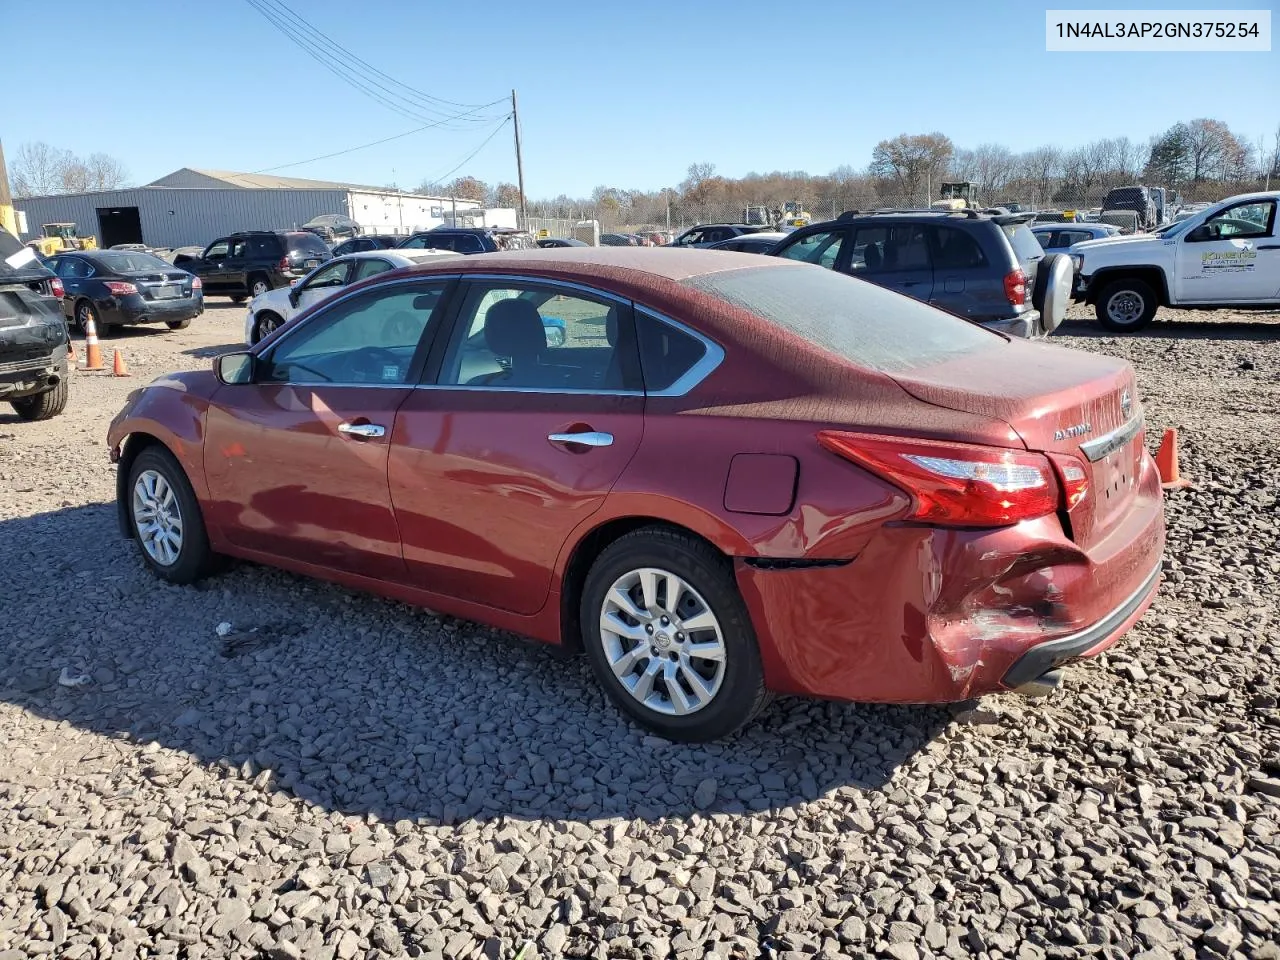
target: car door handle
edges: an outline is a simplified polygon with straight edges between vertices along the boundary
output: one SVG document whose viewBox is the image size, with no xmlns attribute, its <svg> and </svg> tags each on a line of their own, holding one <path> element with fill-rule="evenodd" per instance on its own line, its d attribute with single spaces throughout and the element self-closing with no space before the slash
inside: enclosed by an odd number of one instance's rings
<svg viewBox="0 0 1280 960">
<path fill-rule="evenodd" d="M 386 429 L 381 425 L 365 423 L 361 424 L 349 423 L 339 423 L 338 429 L 339 433 L 366 439 L 385 437 Z"/>
<path fill-rule="evenodd" d="M 587 432 L 561 433 L 555 433 L 549 434 L 547 439 L 551 442 L 565 444 L 577 444 L 590 447 L 604 447 L 612 445 L 614 439 L 613 435 L 605 432 L 585 431 Z"/>
<path fill-rule="evenodd" d="M 1280 249 L 1280 245 L 1261 245 L 1256 249 L 1261 250 L 1275 250 Z"/>
</svg>

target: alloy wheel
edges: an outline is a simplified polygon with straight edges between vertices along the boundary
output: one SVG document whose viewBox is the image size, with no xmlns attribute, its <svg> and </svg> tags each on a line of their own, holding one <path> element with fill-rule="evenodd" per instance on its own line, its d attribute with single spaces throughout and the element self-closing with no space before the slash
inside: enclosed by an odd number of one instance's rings
<svg viewBox="0 0 1280 960">
<path fill-rule="evenodd" d="M 647 566 L 621 575 L 607 591 L 600 615 L 601 640 L 605 657 L 614 675 L 629 695 L 648 709 L 668 716 L 685 716 L 707 707 L 718 694 L 725 677 L 726 647 L 719 620 L 701 594 L 674 572 Z"/>
<path fill-rule="evenodd" d="M 92 317 L 92 311 L 87 303 L 81 303 L 77 309 L 77 324 L 81 333 L 87 333 L 89 322 Z"/>
<path fill-rule="evenodd" d="M 252 294 L 255 298 L 269 291 L 271 288 L 266 281 L 260 279 L 255 281 L 252 286 Z"/>
<path fill-rule="evenodd" d="M 279 324 L 273 315 L 268 314 L 260 319 L 258 323 L 258 339 L 262 340 L 274 333 L 278 327 Z"/>
<path fill-rule="evenodd" d="M 152 559 L 163 566 L 172 566 L 178 559 L 183 545 L 183 521 L 177 497 L 173 488 L 161 473 L 154 470 L 146 470 L 138 475 L 133 488 L 133 518 L 136 531 L 143 547 Z"/>
</svg>

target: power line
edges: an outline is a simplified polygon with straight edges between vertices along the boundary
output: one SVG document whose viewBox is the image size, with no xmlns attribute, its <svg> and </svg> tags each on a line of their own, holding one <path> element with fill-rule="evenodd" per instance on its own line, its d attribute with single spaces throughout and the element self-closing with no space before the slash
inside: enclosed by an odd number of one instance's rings
<svg viewBox="0 0 1280 960">
<path fill-rule="evenodd" d="M 459 103 L 428 94 L 392 77 L 356 55 L 321 31 L 281 0 L 264 0 L 295 21 L 308 33 L 342 57 L 346 58 L 370 72 L 407 91 L 409 99 L 414 99 L 428 106 L 432 103 L 438 103 L 462 109 L 475 107 L 479 105 Z"/>
<path fill-rule="evenodd" d="M 446 180 L 474 158 L 505 126 L 512 118 L 509 114 L 485 139 L 479 146 L 448 172 L 440 176 L 427 179 L 422 182 L 426 183 L 440 183 Z"/>
<path fill-rule="evenodd" d="M 406 118 L 422 123 L 445 125 L 451 121 L 468 119 L 472 122 L 491 122 L 494 117 L 473 117 L 478 113 L 503 101 L 500 100 L 478 106 L 463 113 L 438 117 L 441 112 L 438 108 L 428 108 L 432 113 L 425 113 L 421 107 L 406 106 L 393 97 L 398 96 L 375 80 L 363 78 L 307 38 L 296 33 L 280 13 L 273 8 L 266 6 L 266 0 L 246 0 L 249 4 L 304 52 L 328 71 L 382 105 Z M 456 126 L 448 129 L 464 129 Z M 387 92 L 381 93 L 375 87 Z"/>
</svg>

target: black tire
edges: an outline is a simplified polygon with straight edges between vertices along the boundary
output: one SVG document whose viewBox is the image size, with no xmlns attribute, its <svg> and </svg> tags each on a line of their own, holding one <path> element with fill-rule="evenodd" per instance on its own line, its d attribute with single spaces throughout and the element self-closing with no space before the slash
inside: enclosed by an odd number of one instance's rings
<svg viewBox="0 0 1280 960">
<path fill-rule="evenodd" d="M 248 297 L 251 299 L 273 289 L 270 278 L 264 274 L 258 273 L 256 274 L 250 274 L 247 278 Z"/>
<path fill-rule="evenodd" d="M 1148 283 L 1135 277 L 1108 282 L 1099 293 L 1095 306 L 1095 315 L 1101 326 L 1110 331 L 1120 333 L 1134 333 L 1144 328 L 1152 321 L 1159 306 L 1156 293 Z"/>
<path fill-rule="evenodd" d="M 284 319 L 272 311 L 262 311 L 256 319 L 253 332 L 254 344 L 264 339 L 285 323 Z"/>
<path fill-rule="evenodd" d="M 728 736 L 750 722 L 770 701 L 754 629 L 733 577 L 731 564 L 711 546 L 686 534 L 660 527 L 646 527 L 621 537 L 602 552 L 589 571 L 579 603 L 584 647 L 596 676 L 614 702 L 641 725 L 670 740 L 696 742 L 713 740 Z M 705 706 L 684 716 L 666 714 L 646 706 L 630 694 L 609 665 L 600 623 L 606 596 L 619 577 L 649 566 L 674 573 L 701 596 L 720 625 L 724 646 L 724 671 L 720 686 Z"/>
<path fill-rule="evenodd" d="M 106 335 L 106 327 L 102 322 L 96 308 L 90 300 L 83 299 L 77 302 L 74 313 L 75 321 L 75 328 L 83 335 L 87 335 L 87 319 L 92 318 L 96 333 L 100 338 Z"/>
<path fill-rule="evenodd" d="M 58 384 L 50 391 L 34 396 L 9 401 L 19 417 L 27 421 L 40 421 L 47 420 L 62 413 L 65 409 L 69 395 L 69 381 L 65 367 Z"/>
<path fill-rule="evenodd" d="M 191 323 L 191 318 L 187 318 L 179 321 L 166 322 L 166 326 L 171 330 L 175 331 L 188 329 Z"/>
<path fill-rule="evenodd" d="M 174 584 L 185 585 L 198 581 L 214 569 L 216 559 L 210 547 L 201 509 L 185 472 L 169 451 L 156 444 L 143 449 L 132 462 L 124 492 L 128 519 L 142 559 L 156 575 Z M 134 493 L 139 477 L 148 470 L 159 474 L 173 491 L 182 525 L 181 544 L 172 563 L 161 563 L 146 549 L 135 512 Z"/>
<path fill-rule="evenodd" d="M 242 304 L 249 298 L 244 294 L 233 294 L 229 296 L 233 304 Z"/>
</svg>

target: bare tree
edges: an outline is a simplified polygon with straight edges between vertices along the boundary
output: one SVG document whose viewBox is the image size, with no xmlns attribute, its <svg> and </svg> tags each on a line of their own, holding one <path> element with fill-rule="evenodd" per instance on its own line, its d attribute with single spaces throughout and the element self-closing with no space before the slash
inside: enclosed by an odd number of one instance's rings
<svg viewBox="0 0 1280 960">
<path fill-rule="evenodd" d="M 904 134 L 878 143 L 873 151 L 869 172 L 886 187 L 897 191 L 903 199 L 915 200 L 924 197 L 925 189 L 931 180 L 935 185 L 945 172 L 954 154 L 953 142 L 943 134 L 936 133 L 913 135 Z"/>
<path fill-rule="evenodd" d="M 127 185 L 128 177 L 126 169 L 119 160 L 109 155 L 100 152 L 91 154 L 84 161 L 90 190 L 103 191 L 118 189 Z"/>
<path fill-rule="evenodd" d="M 1056 146 L 1046 145 L 1034 149 L 1022 155 L 1019 159 L 1020 177 L 1032 189 L 1036 203 L 1047 202 L 1052 194 L 1055 183 L 1063 176 L 1062 153 Z"/>
<path fill-rule="evenodd" d="M 686 179 L 680 185 L 681 192 L 687 192 L 697 189 L 703 182 L 713 177 L 716 169 L 714 163 L 701 162 L 692 164 L 688 167 Z"/>
<path fill-rule="evenodd" d="M 17 150 L 11 165 L 11 177 L 14 197 L 44 196 L 64 192 L 62 173 L 68 161 L 69 153 L 43 142 L 23 143 Z"/>
</svg>

